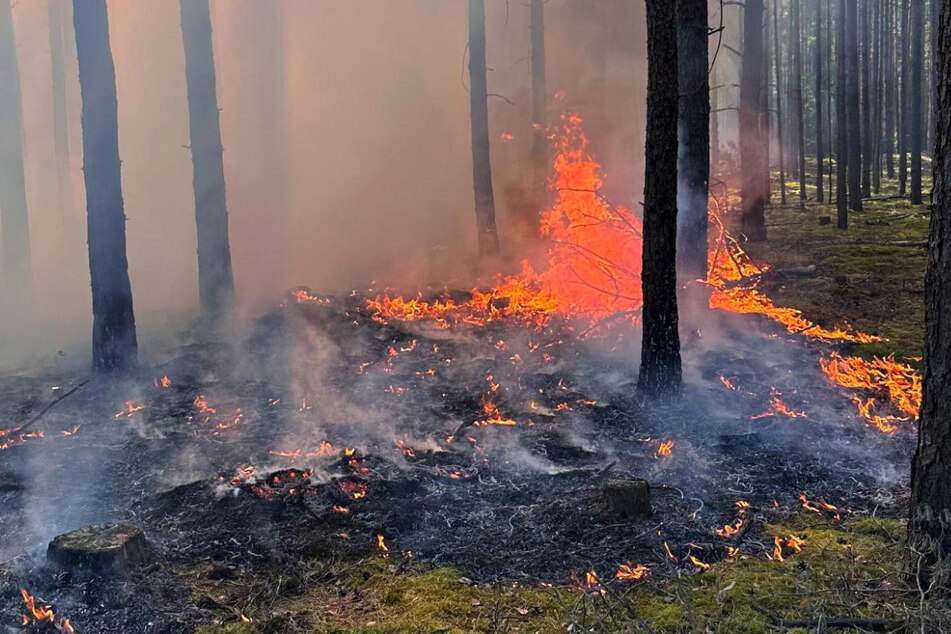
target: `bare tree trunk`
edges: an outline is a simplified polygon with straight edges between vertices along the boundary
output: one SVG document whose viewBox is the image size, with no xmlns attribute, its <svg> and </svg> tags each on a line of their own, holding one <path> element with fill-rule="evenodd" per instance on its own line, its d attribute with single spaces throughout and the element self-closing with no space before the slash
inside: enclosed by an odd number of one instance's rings
<svg viewBox="0 0 951 634">
<path fill-rule="evenodd" d="M 764 164 L 768 172 L 768 154 L 763 155 L 765 144 L 762 105 L 762 94 L 767 88 L 763 83 L 763 19 L 764 15 L 763 0 L 747 0 L 744 12 L 744 50 L 740 96 L 739 125 L 739 137 L 741 172 L 742 230 L 747 240 L 755 242 L 766 240 L 765 208 L 767 197 L 766 181 L 763 177 Z"/>
<path fill-rule="evenodd" d="M 500 248 L 496 225 L 496 214 L 492 179 L 490 153 L 486 53 L 485 10 L 484 0 L 469 0 L 469 54 L 470 100 L 474 191 L 478 237 L 479 255 L 480 259 L 499 253 Z"/>
<path fill-rule="evenodd" d="M 863 199 L 871 196 L 871 72 L 870 66 L 871 62 L 870 40 L 871 28 L 870 23 L 871 11 L 869 7 L 870 0 L 866 0 L 863 4 L 861 12 L 861 21 L 856 23 L 861 32 L 861 55 L 860 59 L 861 105 L 861 190 Z"/>
<path fill-rule="evenodd" d="M 711 174 L 717 174 L 721 168 L 720 128 L 719 117 L 719 103 L 720 75 L 717 67 L 715 65 L 713 69 L 713 85 L 710 96 L 711 102 L 710 133 L 711 157 Z"/>
<path fill-rule="evenodd" d="M 229 223 L 226 199 L 219 112 L 217 98 L 211 23 L 208 0 L 181 0 L 180 4 L 188 100 L 197 232 L 199 292 L 203 315 L 210 320 L 217 318 L 230 308 L 234 299 L 234 286 L 229 237 Z"/>
<path fill-rule="evenodd" d="M 679 78 L 679 115 L 678 210 L 679 215 L 678 240 L 678 265 L 680 278 L 688 284 L 706 278 L 708 241 L 708 205 L 710 162 L 710 101 L 708 39 L 708 0 L 679 0 L 677 5 Z"/>
<path fill-rule="evenodd" d="M 896 117 L 896 88 L 898 84 L 896 72 L 895 50 L 896 46 L 894 11 L 894 0 L 885 0 L 886 15 L 883 36 L 885 40 L 885 87 L 885 121 L 884 148 L 886 168 L 886 174 L 889 179 L 895 179 L 895 166 L 894 162 Z"/>
<path fill-rule="evenodd" d="M 852 211 L 862 212 L 862 146 L 859 57 L 857 8 L 855 0 L 847 2 L 846 37 L 846 60 L 847 64 L 846 81 L 846 124 L 848 139 L 848 174 L 849 206 Z"/>
<path fill-rule="evenodd" d="M 548 206 L 548 194 L 547 181 L 549 169 L 549 160 L 547 130 L 547 98 L 544 11 L 544 0 L 531 0 L 530 9 L 530 16 L 532 96 L 532 114 L 533 134 L 532 139 L 533 187 L 535 207 L 535 216 L 531 219 L 533 227 L 539 227 L 538 216 L 539 212 Z"/>
<path fill-rule="evenodd" d="M 804 211 L 807 197 L 805 143 L 804 102 L 802 84 L 802 71 L 803 67 L 802 50 L 802 33 L 801 0 L 792 0 L 792 21 L 791 30 L 793 74 L 792 82 L 794 106 L 796 114 L 797 153 L 800 190 L 800 210 Z"/>
<path fill-rule="evenodd" d="M 32 276 L 30 232 L 26 195 L 23 143 L 22 109 L 19 72 L 11 6 L 9 0 L 0 0 L 0 230 L 0 305 L 11 312 L 20 312 L 18 308 L 29 296 Z"/>
<path fill-rule="evenodd" d="M 873 137 L 872 148 L 872 192 L 877 195 L 881 192 L 882 150 L 882 125 L 883 83 L 882 31 L 883 9 L 883 0 L 874 0 L 875 18 L 873 29 L 874 39 L 873 45 L 874 49 L 874 56 L 873 120 L 872 133 Z"/>
<path fill-rule="evenodd" d="M 900 44 L 901 48 L 901 66 L 900 89 L 901 93 L 899 107 L 898 139 L 899 157 L 899 194 L 904 196 L 907 192 L 908 168 L 907 155 L 910 136 L 909 131 L 911 123 L 909 119 L 910 107 L 910 75 L 909 54 L 911 37 L 908 32 L 909 24 L 909 2 L 903 1 L 902 8 Z"/>
<path fill-rule="evenodd" d="M 934 210 L 931 218 L 930 255 L 925 287 L 926 311 L 926 331 L 922 406 L 918 426 L 918 443 L 912 467 L 912 492 L 909 540 L 916 551 L 924 553 L 919 580 L 923 587 L 928 587 L 934 566 L 951 557 L 951 487 L 947 486 L 951 478 L 951 393 L 951 310 L 951 161 L 949 155 L 951 151 L 951 4 L 944 2 L 941 10 L 937 52 L 938 103 L 934 158 Z M 910 561 L 910 566 L 914 571 L 920 562 Z"/>
<path fill-rule="evenodd" d="M 815 0 L 815 28 L 816 38 L 815 61 L 815 97 L 816 133 L 817 177 L 816 176 L 817 192 L 816 201 L 822 204 L 825 200 L 824 189 L 824 142 L 823 127 L 824 123 L 823 116 L 823 97 L 822 93 L 823 79 L 823 54 L 822 31 L 822 0 Z"/>
<path fill-rule="evenodd" d="M 782 74 L 779 20 L 778 8 L 779 0 L 773 0 L 773 17 L 774 61 L 776 87 L 775 91 L 776 111 L 776 126 L 778 147 L 779 173 L 781 200 L 782 205 L 787 204 L 786 187 L 786 177 L 785 168 L 787 151 L 785 147 L 783 130 L 784 122 L 782 104 L 783 78 Z M 768 81 L 764 84 L 768 87 Z"/>
<path fill-rule="evenodd" d="M 48 29 L 51 65 L 51 78 L 53 125 L 55 155 L 57 163 L 58 193 L 60 204 L 66 215 L 72 216 L 73 198 L 70 164 L 70 149 L 68 127 L 65 57 L 65 41 L 64 30 L 68 22 L 68 0 L 48 0 Z"/>
<path fill-rule="evenodd" d="M 836 191 L 837 213 L 837 227 L 842 230 L 848 229 L 848 166 L 849 160 L 848 149 L 846 93 L 846 22 L 847 12 L 846 5 L 849 0 L 839 0 L 839 12 L 837 30 L 837 67 L 836 96 L 836 156 L 837 178 Z"/>
<path fill-rule="evenodd" d="M 643 298 L 643 338 L 638 388 L 639 395 L 651 400 L 674 397 L 680 394 L 682 381 L 678 318 L 676 256 L 677 216 L 678 103 L 679 99 L 676 3 L 665 0 L 646 0 L 648 32 L 648 64 L 647 123 L 642 274 Z"/>
<path fill-rule="evenodd" d="M 137 346 L 132 296 L 126 252 L 125 220 L 121 184 L 118 140 L 117 99 L 114 66 L 110 43 L 106 0 L 73 0 L 75 29 L 81 92 L 84 166 L 87 200 L 87 228 L 93 307 L 93 365 L 96 370 L 111 371 L 127 369 L 136 364 Z"/>
<path fill-rule="evenodd" d="M 924 30 L 924 0 L 912 0 L 910 10 L 910 32 L 923 35 L 910 38 L 910 80 L 911 84 L 909 105 L 910 111 L 910 139 L 911 167 L 910 200 L 912 204 L 919 205 L 923 203 L 922 180 L 922 148 L 924 133 L 923 120 L 925 114 L 923 88 Z"/>
<path fill-rule="evenodd" d="M 826 107 L 830 150 L 829 152 L 828 187 L 830 203 L 833 199 L 833 149 L 834 143 L 833 138 L 835 134 L 833 124 L 833 99 L 832 80 L 833 72 L 832 65 L 833 57 L 832 53 L 833 49 L 832 45 L 833 39 L 833 7 L 832 0 L 826 0 L 827 33 L 826 44 L 826 57 L 828 66 L 826 76 Z"/>
</svg>

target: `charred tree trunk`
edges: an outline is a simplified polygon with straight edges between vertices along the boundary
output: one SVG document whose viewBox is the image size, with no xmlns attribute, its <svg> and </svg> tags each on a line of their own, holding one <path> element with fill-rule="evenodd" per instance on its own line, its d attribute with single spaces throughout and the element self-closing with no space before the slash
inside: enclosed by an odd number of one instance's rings
<svg viewBox="0 0 951 634">
<path fill-rule="evenodd" d="M 848 138 L 846 126 L 847 111 L 846 102 L 846 77 L 847 73 L 845 60 L 846 54 L 846 5 L 849 0 L 839 0 L 839 17 L 837 27 L 837 69 L 836 92 L 836 170 L 837 174 L 836 185 L 837 225 L 839 229 L 844 230 L 848 228 Z"/>
<path fill-rule="evenodd" d="M 846 125 L 848 140 L 848 184 L 849 208 L 856 212 L 862 212 L 862 147 L 859 54 L 857 8 L 855 0 L 846 3 L 846 23 Z"/>
<path fill-rule="evenodd" d="M 923 121 L 925 116 L 924 103 L 923 69 L 924 55 L 924 0 L 912 0 L 910 8 L 910 32 L 922 35 L 910 38 L 910 83 L 909 106 L 910 110 L 909 145 L 911 160 L 910 200 L 913 205 L 921 205 L 923 201 L 922 184 L 922 148 L 924 133 Z"/>
<path fill-rule="evenodd" d="M 211 23 L 208 0 L 181 0 L 180 4 L 188 100 L 197 232 L 199 292 L 203 316 L 210 320 L 221 316 L 232 304 L 234 297 L 234 286 L 230 247 L 220 126 L 217 98 Z"/>
<path fill-rule="evenodd" d="M 65 29 L 68 22 L 68 0 L 48 0 L 48 27 L 51 67 L 51 81 L 54 145 L 57 164 L 58 192 L 62 209 L 71 216 L 73 205 L 73 197 L 70 167 L 70 150 L 68 128 L 65 57 Z"/>
<path fill-rule="evenodd" d="M 934 159 L 934 209 L 931 220 L 930 255 L 925 287 L 926 309 L 926 330 L 922 408 L 918 428 L 918 444 L 912 467 L 912 499 L 909 532 L 910 542 L 926 557 L 921 572 L 923 587 L 928 587 L 932 566 L 951 557 L 951 487 L 947 486 L 951 478 L 951 393 L 951 310 L 951 5 L 945 1 L 941 9 L 935 75 L 938 85 L 938 101 Z M 917 567 L 918 561 L 911 561 L 912 570 Z"/>
<path fill-rule="evenodd" d="M 807 197 L 806 175 L 804 102 L 802 84 L 803 61 L 802 56 L 802 35 L 801 0 L 792 0 L 792 17 L 791 34 L 793 66 L 792 90 L 796 117 L 797 153 L 800 194 L 800 210 L 804 211 Z"/>
<path fill-rule="evenodd" d="M 474 193 L 479 255 L 480 259 L 498 254 L 500 249 L 496 225 L 496 213 L 491 168 L 488 111 L 487 68 L 486 60 L 485 5 L 484 0 L 469 0 L 469 54 L 470 102 Z"/>
<path fill-rule="evenodd" d="M 708 39 L 708 0 L 678 0 L 677 6 L 679 78 L 679 116 L 678 211 L 680 218 L 678 232 L 678 266 L 681 279 L 688 283 L 707 278 L 708 206 L 710 164 L 710 101 Z"/>
<path fill-rule="evenodd" d="M 87 230 L 93 306 L 93 365 L 96 370 L 109 371 L 126 369 L 136 364 L 137 344 L 131 287 L 128 274 L 124 209 L 121 186 L 118 140 L 117 100 L 115 72 L 110 43 L 106 0 L 73 0 L 75 29 L 82 107 L 84 169 L 87 197 Z"/>
<path fill-rule="evenodd" d="M 774 63 L 776 87 L 775 91 L 776 111 L 776 126 L 778 150 L 780 191 L 782 205 L 787 204 L 786 187 L 786 175 L 785 171 L 787 151 L 784 142 L 784 123 L 782 103 L 783 77 L 782 72 L 780 38 L 778 5 L 780 0 L 773 0 L 773 19 Z M 768 87 L 768 77 L 764 85 Z"/>
<path fill-rule="evenodd" d="M 646 158 L 644 201 L 644 229 L 642 275 L 643 297 L 643 337 L 638 392 L 644 397 L 651 400 L 678 396 L 682 380 L 678 320 L 676 259 L 677 213 L 678 98 L 677 4 L 668 0 L 646 0 L 648 32 L 648 70 Z"/>
<path fill-rule="evenodd" d="M 815 0 L 815 26 L 816 38 L 815 61 L 815 97 L 816 133 L 817 177 L 816 176 L 817 192 L 816 199 L 818 203 L 823 203 L 825 199 L 824 188 L 824 166 L 823 103 L 822 87 L 823 83 L 823 54 L 822 31 L 822 0 Z"/>
<path fill-rule="evenodd" d="M 871 15 L 870 1 L 865 1 L 861 13 L 861 23 L 856 25 L 861 27 L 861 56 L 860 60 L 861 92 L 861 177 L 861 190 L 863 198 L 869 198 L 871 193 L 872 138 L 871 133 L 872 112 L 871 107 Z"/>
<path fill-rule="evenodd" d="M 23 142 L 22 109 L 19 72 L 11 6 L 9 0 L 0 0 L 0 225 L 2 240 L 0 248 L 0 304 L 17 312 L 17 307 L 25 300 L 30 288 L 32 274 L 30 232 L 26 195 Z"/>
<path fill-rule="evenodd" d="M 544 10 L 544 0 L 531 0 L 530 11 L 531 16 L 530 33 L 531 45 L 532 113 L 533 132 L 532 141 L 533 185 L 535 213 L 530 226 L 539 227 L 538 214 L 548 206 L 547 184 L 549 159 L 547 133 L 547 97 Z"/>
<path fill-rule="evenodd" d="M 767 189 L 768 179 L 763 177 L 763 171 L 769 171 L 768 155 L 764 155 L 765 140 L 762 105 L 763 92 L 767 89 L 763 84 L 763 60 L 764 56 L 763 25 L 764 9 L 762 0 L 747 0 L 744 11 L 744 44 L 739 113 L 739 137 L 741 170 L 742 230 L 747 240 L 754 242 L 766 241 L 765 206 L 768 193 Z"/>
</svg>

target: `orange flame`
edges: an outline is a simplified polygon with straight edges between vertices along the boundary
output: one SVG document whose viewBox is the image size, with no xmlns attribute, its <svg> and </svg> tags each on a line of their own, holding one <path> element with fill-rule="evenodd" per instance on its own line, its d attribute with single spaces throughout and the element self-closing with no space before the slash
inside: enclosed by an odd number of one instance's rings
<svg viewBox="0 0 951 634">
<path fill-rule="evenodd" d="M 641 564 L 635 566 L 629 562 L 628 562 L 619 566 L 615 576 L 619 580 L 640 580 L 650 576 L 650 569 Z"/>
<path fill-rule="evenodd" d="M 655 457 L 667 457 L 671 455 L 673 447 L 675 446 L 675 441 L 665 441 L 660 443 L 659 447 L 655 453 Z"/>
</svg>

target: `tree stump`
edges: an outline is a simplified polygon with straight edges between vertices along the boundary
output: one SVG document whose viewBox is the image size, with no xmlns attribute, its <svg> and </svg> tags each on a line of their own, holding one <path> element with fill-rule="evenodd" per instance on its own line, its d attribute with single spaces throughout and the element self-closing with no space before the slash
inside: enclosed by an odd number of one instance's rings
<svg viewBox="0 0 951 634">
<path fill-rule="evenodd" d="M 650 490 L 649 483 L 645 480 L 637 478 L 621 478 L 609 480 L 605 485 L 603 491 L 603 502 L 607 510 L 622 517 L 647 517 L 652 514 L 650 498 Z"/>
<path fill-rule="evenodd" d="M 89 526 L 55 537 L 48 546 L 47 559 L 63 568 L 86 569 L 98 573 L 121 572 L 144 563 L 148 557 L 148 545 L 144 533 L 134 526 L 117 524 L 99 524 Z"/>
</svg>

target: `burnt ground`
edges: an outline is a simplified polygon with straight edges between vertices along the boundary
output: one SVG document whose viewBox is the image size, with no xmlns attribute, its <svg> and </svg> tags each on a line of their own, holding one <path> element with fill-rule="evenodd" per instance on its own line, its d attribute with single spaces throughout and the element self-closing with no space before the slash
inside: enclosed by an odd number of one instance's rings
<svg viewBox="0 0 951 634">
<path fill-rule="evenodd" d="M 683 403 L 644 407 L 633 398 L 637 333 L 618 328 L 581 341 L 568 324 L 554 322 L 542 331 L 514 325 L 466 326 L 443 330 L 426 323 L 378 323 L 366 313 L 358 297 L 288 304 L 225 341 L 183 343 L 176 358 L 153 363 L 132 380 L 94 379 L 49 411 L 31 430 L 44 433 L 0 452 L 0 631 L 19 631 L 21 586 L 53 606 L 82 632 L 191 632 L 226 607 L 209 600 L 196 601 L 182 574 L 199 568 L 223 582 L 249 570 L 285 589 L 326 581 L 315 562 L 346 561 L 379 555 L 378 534 L 390 548 L 427 565 L 450 565 L 475 582 L 512 581 L 566 584 L 589 569 L 609 578 L 623 561 L 648 565 L 657 578 L 695 570 L 687 555 L 708 563 L 726 557 L 729 546 L 760 558 L 772 548 L 755 527 L 734 543 L 713 532 L 737 517 L 736 500 L 750 502 L 756 524 L 803 510 L 799 495 L 837 505 L 843 515 L 901 516 L 914 437 L 906 431 L 888 437 L 859 419 L 849 398 L 825 381 L 817 361 L 824 346 L 790 336 L 755 317 L 717 314 L 685 343 L 687 397 Z M 45 543 L 58 533 L 99 521 L 123 521 L 143 528 L 153 547 L 153 563 L 123 579 L 91 579 L 52 569 L 45 562 Z M 65 370 L 55 375 L 0 380 L 0 428 L 15 427 L 84 377 Z M 631 520 L 611 514 L 600 503 L 605 480 L 624 475 L 646 478 L 652 485 L 653 516 Z M 800 417 L 766 415 L 774 389 Z M 517 425 L 472 425 L 486 418 L 486 402 Z M 669 457 L 656 454 L 662 441 L 675 441 Z M 737 388 L 731 392 L 719 380 L 723 375 Z M 146 407 L 130 414 L 125 402 Z"/>
</svg>

